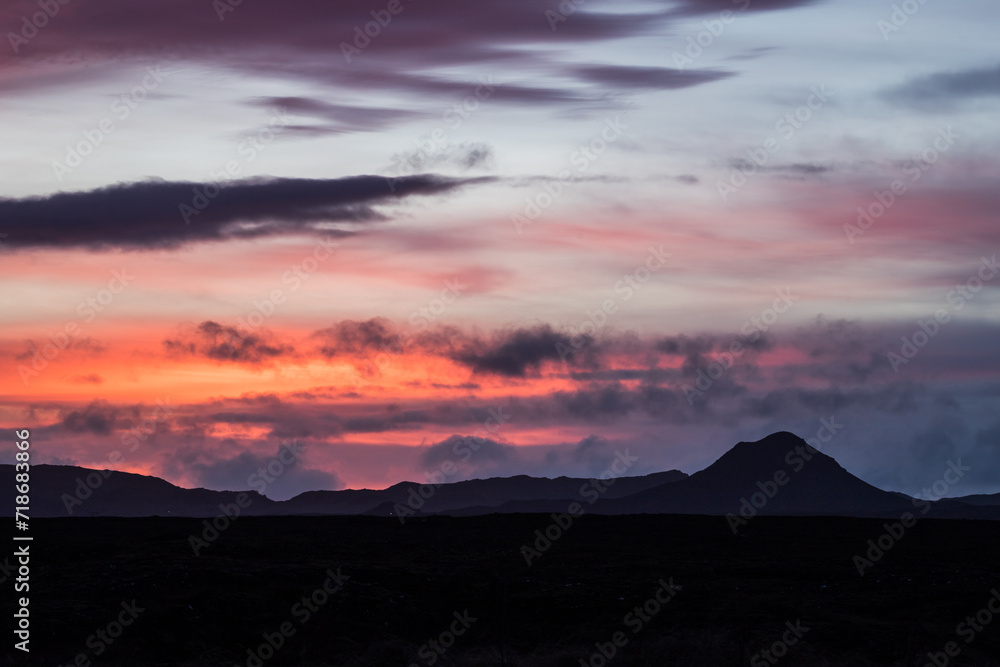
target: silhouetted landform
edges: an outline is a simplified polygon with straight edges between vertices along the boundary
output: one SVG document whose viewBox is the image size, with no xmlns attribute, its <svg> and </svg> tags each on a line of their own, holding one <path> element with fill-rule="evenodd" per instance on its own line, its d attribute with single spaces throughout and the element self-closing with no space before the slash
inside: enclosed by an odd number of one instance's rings
<svg viewBox="0 0 1000 667">
<path fill-rule="evenodd" d="M 357 516 L 238 518 L 194 556 L 190 537 L 204 535 L 206 518 L 149 518 L 43 519 L 33 522 L 31 601 L 32 653 L 22 657 L 9 641 L 0 650 L 0 665 L 334 667 L 420 666 L 447 667 L 577 667 L 581 665 L 683 667 L 959 666 L 1000 666 L 1000 630 L 983 618 L 995 596 L 1000 548 L 997 522 L 921 520 L 906 530 L 887 552 L 871 553 L 894 520 L 829 517 L 757 517 L 735 535 L 724 517 L 672 515 L 581 516 L 528 565 L 523 554 L 553 522 L 549 515 L 499 514 L 464 518 L 437 516 L 410 520 Z M 307 613 L 300 601 L 323 586 L 329 571 L 347 578 L 342 588 Z M 118 619 L 124 604 L 141 609 L 137 619 L 109 644 L 93 636 Z M 665 605 L 653 603 L 663 579 L 681 588 Z M 791 646 L 780 647 L 790 624 L 805 631 Z M 12 618 L 15 595 L 3 596 L 2 612 Z M 7 555 L 0 562 L 16 578 L 16 557 Z M 874 558 L 859 577 L 856 557 Z M 473 620 L 470 627 L 452 625 L 456 614 Z M 943 652 L 950 644 L 961 651 L 954 659 Z M 617 632 L 628 641 L 622 646 L 610 645 Z M 462 635 L 441 639 L 454 626 Z M 601 648 L 616 655 L 602 663 Z M 984 630 L 972 634 L 967 618 Z M 290 637 L 275 634 L 288 623 Z"/>
<path fill-rule="evenodd" d="M 745 513 L 781 516 L 813 515 L 864 516 L 891 516 L 916 509 L 910 497 L 876 488 L 848 472 L 831 457 L 811 447 L 799 437 L 787 432 L 778 432 L 756 442 L 740 442 L 707 468 L 671 485 L 664 485 L 617 500 L 609 499 L 597 511 L 610 514 L 658 513 L 723 515 L 739 513 L 736 508 L 743 508 Z"/>
<path fill-rule="evenodd" d="M 407 517 L 436 515 L 471 516 L 499 513 L 534 513 L 567 512 L 575 503 L 581 513 L 614 515 L 629 514 L 685 514 L 730 516 L 748 519 L 759 515 L 806 516 L 898 517 L 907 512 L 919 517 L 1000 519 L 1000 493 L 929 501 L 879 489 L 850 474 L 831 457 L 809 446 L 804 440 L 788 432 L 778 432 L 756 442 L 740 442 L 709 467 L 690 476 L 677 470 L 608 480 L 560 477 L 553 479 L 524 476 L 478 479 L 437 485 L 403 482 L 382 490 L 309 491 L 285 501 L 274 501 L 254 491 L 217 491 L 181 488 L 156 477 L 113 471 L 101 471 L 71 466 L 41 465 L 32 467 L 32 517 L 78 516 L 133 517 L 156 516 L 209 517 L 219 515 L 223 506 L 239 505 L 241 516 L 305 515 L 359 515 Z M 2 490 L 5 515 L 13 515 L 13 485 L 5 485 Z M 12 465 L 4 465 L 2 473 L 13 477 Z"/>
<path fill-rule="evenodd" d="M 971 505 L 980 506 L 1000 506 L 1000 493 L 996 494 L 985 494 L 971 495 L 954 498 L 953 500 Z"/>
<path fill-rule="evenodd" d="M 384 506 L 389 514 L 396 505 L 411 508 L 414 514 L 459 513 L 470 507 L 484 508 L 484 513 L 500 512 L 503 505 L 512 501 L 544 502 L 549 500 L 563 506 L 583 488 L 592 484 L 592 480 L 563 477 L 552 479 L 521 475 L 508 478 L 477 479 L 434 486 L 405 481 L 382 490 L 309 491 L 285 501 L 272 500 L 255 491 L 220 491 L 181 488 L 155 476 L 61 465 L 38 465 L 31 468 L 31 516 L 35 518 L 77 516 L 135 517 L 158 516 L 211 517 L 220 514 L 220 505 L 239 505 L 244 516 L 301 515 L 350 515 L 379 514 Z M 686 478 L 686 474 L 679 471 L 667 471 L 642 476 L 617 478 L 605 493 L 609 497 L 620 497 Z M 13 515 L 13 484 L 3 489 L 5 515 Z M 0 474 L 13 476 L 13 465 L 2 465 Z"/>
</svg>

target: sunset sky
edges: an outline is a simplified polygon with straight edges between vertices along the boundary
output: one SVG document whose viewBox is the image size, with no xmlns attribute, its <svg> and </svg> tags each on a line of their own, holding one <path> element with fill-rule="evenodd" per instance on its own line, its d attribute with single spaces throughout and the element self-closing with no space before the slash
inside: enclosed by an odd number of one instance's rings
<svg viewBox="0 0 1000 667">
<path fill-rule="evenodd" d="M 660 1 L 396 0 L 170 0 L 10 0 L 0 9 L 0 309 L 0 425 L 32 429 L 35 461 L 154 474 L 181 485 L 236 490 L 292 440 L 305 446 L 300 459 L 267 492 L 279 500 L 311 488 L 381 488 L 403 480 L 424 481 L 448 459 L 458 464 L 449 481 L 503 474 L 595 476 L 626 449 L 639 458 L 634 471 L 701 470 L 736 442 L 787 429 L 807 439 L 836 431 L 822 449 L 868 483 L 919 495 L 959 459 L 972 468 L 952 495 L 1000 491 L 1000 80 L 999 7 L 994 0 L 664 0 Z"/>
</svg>

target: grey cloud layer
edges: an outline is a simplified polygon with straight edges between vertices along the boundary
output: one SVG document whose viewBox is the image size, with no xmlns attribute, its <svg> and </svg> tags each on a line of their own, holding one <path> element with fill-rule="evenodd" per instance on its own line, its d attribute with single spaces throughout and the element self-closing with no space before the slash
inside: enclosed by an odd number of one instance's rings
<svg viewBox="0 0 1000 667">
<path fill-rule="evenodd" d="M 168 4 L 119 0 L 95 0 L 66 8 L 46 26 L 44 38 L 31 41 L 16 54 L 9 50 L 0 52 L 0 91 L 16 94 L 59 83 L 74 83 L 106 66 L 109 73 L 123 61 L 190 61 L 267 76 L 304 79 L 353 89 L 452 97 L 469 94 L 470 80 L 441 74 L 442 67 L 477 65 L 487 73 L 505 72 L 518 74 L 494 98 L 500 102 L 558 105 L 574 108 L 605 105 L 607 90 L 670 89 L 712 82 L 732 74 L 727 72 L 691 71 L 597 63 L 589 67 L 568 66 L 542 46 L 572 48 L 666 31 L 672 22 L 729 10 L 752 12 L 786 9 L 810 4 L 810 0 L 759 0 L 737 3 L 726 0 L 689 0 L 636 5 L 622 13 L 619 3 L 595 0 L 575 11 L 553 31 L 545 11 L 560 11 L 560 2 L 436 0 L 402 4 L 402 9 L 370 39 L 362 29 L 382 7 L 363 0 L 330 3 L 319 0 L 288 0 L 277 7 L 266 4 L 242 3 L 231 11 L 217 14 L 216 5 L 199 0 L 177 0 Z M 361 107 L 294 98 L 287 101 L 300 112 L 336 119 L 326 131 L 363 131 L 412 116 L 392 109 L 374 109 L 366 118 Z M 66 56 L 83 57 L 91 66 L 89 72 L 68 64 L 69 75 L 25 76 L 24 64 L 63 62 Z M 0 7 L 0 24 L 13 26 L 39 9 L 34 0 L 15 0 Z M 540 74 L 535 84 L 514 83 L 520 73 Z"/>
<path fill-rule="evenodd" d="M 116 185 L 85 192 L 63 192 L 44 197 L 0 200 L 0 227 L 7 235 L 3 245 L 15 248 L 43 247 L 62 248 L 72 247 L 145 249 L 177 246 L 194 242 L 257 237 L 313 230 L 314 222 L 367 222 L 383 218 L 371 207 L 410 196 L 442 194 L 489 179 L 452 179 L 430 175 L 399 177 L 390 185 L 386 178 L 366 175 L 336 179 L 248 179 L 218 185 L 186 182 L 148 181 Z M 346 235 L 349 231 L 325 231 L 329 236 Z M 190 223 L 185 225 L 184 210 Z"/>
</svg>

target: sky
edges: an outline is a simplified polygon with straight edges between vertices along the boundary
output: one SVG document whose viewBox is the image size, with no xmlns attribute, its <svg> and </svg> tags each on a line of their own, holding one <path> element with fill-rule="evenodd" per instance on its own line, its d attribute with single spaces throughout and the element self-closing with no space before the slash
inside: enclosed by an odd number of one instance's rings
<svg viewBox="0 0 1000 667">
<path fill-rule="evenodd" d="M 514 475 L 597 476 L 624 450 L 637 458 L 634 473 L 702 469 L 735 444 L 786 429 L 811 440 L 862 480 L 920 496 L 957 461 L 970 468 L 949 495 L 1000 491 L 1000 158 L 1000 47 L 994 38 L 1000 7 L 990 0 L 665 0 L 661 1 L 307 0 L 172 0 L 10 0 L 0 9 L 0 247 L 0 427 L 31 430 L 35 461 L 154 474 L 180 486 L 239 490 L 294 442 L 299 455 L 265 491 L 280 500 L 311 489 L 382 488 L 398 482 Z"/>
</svg>

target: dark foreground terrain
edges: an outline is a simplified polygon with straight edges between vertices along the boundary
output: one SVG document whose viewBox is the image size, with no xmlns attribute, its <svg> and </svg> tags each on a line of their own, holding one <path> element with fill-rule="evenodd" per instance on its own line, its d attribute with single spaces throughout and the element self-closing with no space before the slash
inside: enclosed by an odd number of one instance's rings
<svg viewBox="0 0 1000 667">
<path fill-rule="evenodd" d="M 884 533 L 884 520 L 825 518 L 753 518 L 735 537 L 724 518 L 688 516 L 583 516 L 528 566 L 521 549 L 553 522 L 548 515 L 496 515 L 468 518 L 385 519 L 374 517 L 238 518 L 195 557 L 188 536 L 204 531 L 201 519 L 51 519 L 32 522 L 30 658 L 13 649 L 10 628 L 1 654 L 4 664 L 57 665 L 554 665 L 1000 665 L 1000 619 L 987 606 L 1000 584 L 1000 523 L 923 519 L 892 542 L 890 550 L 860 577 L 853 559 Z M 4 617 L 11 626 L 12 595 L 5 595 Z M 4 572 L 6 592 L 16 575 Z M 957 658 L 943 653 L 950 641 Z"/>
</svg>

